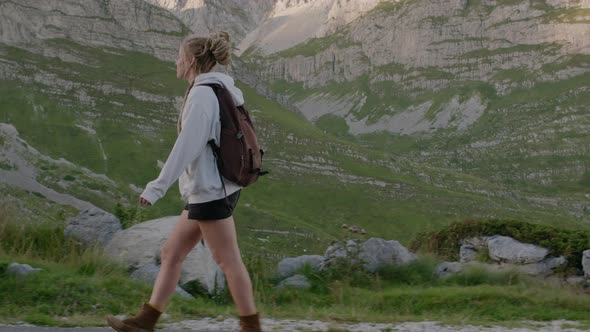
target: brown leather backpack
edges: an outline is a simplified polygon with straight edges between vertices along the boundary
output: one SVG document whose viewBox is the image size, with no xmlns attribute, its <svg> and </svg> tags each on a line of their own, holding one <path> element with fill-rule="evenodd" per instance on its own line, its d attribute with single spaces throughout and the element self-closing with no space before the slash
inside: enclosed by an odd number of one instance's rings
<svg viewBox="0 0 590 332">
<path fill-rule="evenodd" d="M 264 151 L 260 148 L 252 121 L 248 112 L 243 105 L 236 106 L 229 91 L 219 84 L 200 84 L 212 88 L 219 102 L 220 112 L 221 129 L 220 146 L 216 144 L 215 140 L 210 140 L 208 143 L 211 147 L 217 161 L 217 166 L 221 175 L 227 179 L 243 187 L 245 187 L 257 181 L 258 177 L 269 173 L 262 170 L 262 158 Z M 225 185 L 222 178 L 221 179 L 225 192 Z"/>
</svg>

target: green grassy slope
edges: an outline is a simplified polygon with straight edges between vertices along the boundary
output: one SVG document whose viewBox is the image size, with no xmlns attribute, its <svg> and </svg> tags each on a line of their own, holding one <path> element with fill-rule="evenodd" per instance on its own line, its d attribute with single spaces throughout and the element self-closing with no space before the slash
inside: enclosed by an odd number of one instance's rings
<svg viewBox="0 0 590 332">
<path fill-rule="evenodd" d="M 324 132 L 355 145 L 368 146 L 373 151 L 379 151 L 385 159 L 411 161 L 413 170 L 417 164 L 434 167 L 424 173 L 437 180 L 430 184 L 450 190 L 471 190 L 461 177 L 469 178 L 485 194 L 493 196 L 512 196 L 514 205 L 502 203 L 496 211 L 526 209 L 526 204 L 546 200 L 555 207 L 545 204 L 545 209 L 564 210 L 565 219 L 572 217 L 582 222 L 590 220 L 590 213 L 585 203 L 590 185 L 590 154 L 587 130 L 590 126 L 587 109 L 590 104 L 590 56 L 583 54 L 562 54 L 557 43 L 521 44 L 499 47 L 487 40 L 481 40 L 482 49 L 461 53 L 461 49 L 470 49 L 474 40 L 468 38 L 441 41 L 457 48 L 461 62 L 445 67 L 404 66 L 398 63 L 370 65 L 368 73 L 343 82 L 321 80 L 328 74 L 325 68 L 315 68 L 315 61 L 327 58 L 331 54 L 345 53 L 360 59 L 373 51 L 370 45 L 357 46 L 352 39 L 358 40 L 359 31 L 370 31 L 372 25 L 393 15 L 402 16 L 413 11 L 419 13 L 420 1 L 405 1 L 395 4 L 383 3 L 362 18 L 327 37 L 313 39 L 282 52 L 264 57 L 252 51 L 244 55 L 245 68 L 254 74 L 286 63 L 290 71 L 301 66 L 303 73 L 312 61 L 316 72 L 308 79 L 315 80 L 312 88 L 305 88 L 301 82 L 285 81 L 286 74 L 275 80 L 275 72 L 269 73 L 266 84 L 274 94 L 288 98 L 289 105 L 301 105 L 320 96 L 325 100 L 350 100 L 348 119 L 366 119 L 368 124 L 375 124 L 391 116 L 426 105 L 425 119 L 432 120 L 455 101 L 464 102 L 473 97 L 481 100 L 486 109 L 475 123 L 463 130 L 452 127 L 409 135 L 380 132 L 355 136 L 348 133 L 349 127 L 342 117 L 330 114 L 320 117 L 314 124 Z M 524 1 L 499 1 L 497 5 L 487 5 L 480 1 L 470 1 L 465 4 L 465 11 L 447 16 L 417 18 L 425 34 L 448 29 L 459 29 L 458 34 L 470 34 L 459 26 L 452 28 L 444 26 L 450 21 L 459 25 L 468 18 L 474 21 L 479 15 L 491 23 L 490 13 L 501 6 L 524 6 Z M 543 0 L 530 2 L 530 11 L 540 11 L 527 19 L 577 24 L 582 28 L 587 9 L 579 8 L 561 9 L 550 6 Z M 528 57 L 536 62 L 555 57 L 552 61 L 533 66 L 503 69 L 516 58 Z M 478 73 L 482 67 L 498 68 L 491 77 L 484 75 L 478 80 L 456 76 L 462 73 Z M 337 61 L 333 65 L 334 74 L 352 71 L 346 64 Z M 461 176 L 443 179 L 442 171 Z M 433 83 L 426 88 L 415 86 L 425 82 Z M 385 59 L 373 59 L 381 64 Z M 532 220 L 544 219 L 530 216 Z M 515 23 L 509 20 L 501 24 Z M 489 30 L 498 28 L 490 25 Z M 448 210 L 455 211 L 450 205 Z"/>
<path fill-rule="evenodd" d="M 447 168 L 418 164 L 407 158 L 359 141 L 350 141 L 319 129 L 300 116 L 259 95 L 252 89 L 240 84 L 246 95 L 247 105 L 253 112 L 262 142 L 267 151 L 266 164 L 272 173 L 245 191 L 236 215 L 243 248 L 249 252 L 271 257 L 309 253 L 322 253 L 331 240 L 349 236 L 339 227 L 342 223 L 357 224 L 366 229 L 369 235 L 395 239 L 408 243 L 418 232 L 439 227 L 455 220 L 492 216 L 518 219 L 541 223 L 552 223 L 558 218 L 563 225 L 576 226 L 576 220 L 560 209 L 535 207 L 525 202 L 517 202 L 508 197 L 491 196 L 464 189 L 473 188 L 492 191 L 502 189 L 488 181 Z M 117 191 L 112 197 L 85 195 L 80 191 L 71 192 L 74 196 L 78 195 L 111 212 L 117 202 L 134 204 L 137 196 L 128 186 L 132 184 L 142 187 L 159 173 L 155 160 L 165 160 L 175 138 L 176 96 L 182 95 L 186 83 L 175 80 L 172 66 L 147 55 L 119 50 L 84 48 L 65 40 L 52 40 L 46 44 L 83 59 L 86 64 L 79 64 L 40 56 L 33 53 L 7 46 L 0 47 L 0 58 L 17 64 L 11 67 L 14 79 L 1 81 L 0 121 L 15 125 L 23 138 L 42 153 L 56 159 L 63 158 L 100 174 L 105 174 L 117 183 Z M 142 219 L 179 214 L 182 208 L 177 186 L 173 185 L 164 199 L 143 212 Z M 57 170 L 39 168 L 42 175 L 49 176 L 44 185 L 61 190 L 51 179 L 68 176 Z M 132 95 L 152 94 L 151 100 L 141 100 Z M 26 79 L 35 76 L 51 78 L 32 81 Z M 93 128 L 95 135 L 79 126 Z M 392 147 L 399 146 L 394 139 Z"/>
</svg>

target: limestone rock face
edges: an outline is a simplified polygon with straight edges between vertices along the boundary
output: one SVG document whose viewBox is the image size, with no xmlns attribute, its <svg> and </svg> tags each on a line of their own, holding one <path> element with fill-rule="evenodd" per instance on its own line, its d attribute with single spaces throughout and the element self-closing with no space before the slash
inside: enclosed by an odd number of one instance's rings
<svg viewBox="0 0 590 332">
<path fill-rule="evenodd" d="M 511 4 L 498 4 L 494 1 L 485 1 L 475 4 L 461 0 L 422 0 L 407 2 L 386 2 L 352 20 L 345 27 L 318 29 L 327 33 L 310 34 L 303 31 L 296 36 L 287 36 L 282 28 L 298 22 L 295 14 L 281 16 L 282 24 L 264 26 L 269 31 L 255 41 L 245 39 L 242 43 L 251 43 L 244 60 L 249 70 L 238 71 L 243 80 L 255 80 L 252 85 L 259 86 L 269 82 L 286 82 L 293 85 L 287 105 L 303 113 L 312 122 L 328 113 L 344 117 L 352 135 L 383 131 L 404 134 L 410 134 L 452 128 L 462 132 L 476 123 L 488 107 L 487 100 L 477 92 L 467 98 L 451 96 L 439 108 L 432 119 L 432 103 L 424 102 L 402 107 L 391 106 L 386 100 L 380 105 L 381 98 L 393 91 L 398 95 L 411 98 L 425 91 L 437 92 L 471 81 L 486 82 L 500 97 L 520 88 L 529 88 L 536 83 L 568 79 L 588 72 L 588 66 L 567 63 L 573 55 L 590 55 L 590 26 L 587 13 L 590 7 L 587 1 L 553 1 L 544 6 L 538 6 L 527 1 L 518 1 Z M 350 82 L 350 93 L 342 93 L 335 85 Z M 564 69 L 552 70 L 547 64 L 564 63 Z M 341 21 L 345 20 L 347 7 L 341 9 Z M 311 8 L 319 5 L 320 1 L 307 4 Z M 299 30 L 313 28 L 311 22 Z M 368 104 L 375 108 L 360 112 Z M 309 18 L 313 23 L 313 12 L 308 12 Z M 273 42 L 277 35 L 286 36 Z M 286 14 L 294 9 L 284 8 Z M 367 89 L 357 89 L 365 84 Z M 258 78 L 252 79 L 254 71 Z"/>
<path fill-rule="evenodd" d="M 267 14 L 272 10 L 273 4 L 276 0 L 258 0 L 247 5 L 243 0 L 226 0 L 221 3 L 216 1 L 200 0 L 145 0 L 148 2 L 168 10 L 183 22 L 196 34 L 205 35 L 211 32 L 221 30 L 229 32 L 235 41 L 239 41 L 250 31 L 254 30 Z"/>
<path fill-rule="evenodd" d="M 121 48 L 151 54 L 163 60 L 173 62 L 176 56 L 180 38 L 189 32 L 185 26 L 173 15 L 165 10 L 149 4 L 142 0 L 122 0 L 112 1 L 90 0 L 86 1 L 64 0 L 49 0 L 45 1 L 25 0 L 5 1 L 0 3 L 0 40 L 4 43 L 17 45 L 32 44 L 51 39 L 68 39 L 78 44 L 99 47 Z"/>
</svg>

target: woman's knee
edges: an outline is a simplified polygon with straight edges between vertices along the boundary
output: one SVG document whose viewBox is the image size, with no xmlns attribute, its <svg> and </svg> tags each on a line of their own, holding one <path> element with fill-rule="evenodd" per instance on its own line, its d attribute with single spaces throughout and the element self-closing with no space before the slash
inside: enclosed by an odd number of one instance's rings
<svg viewBox="0 0 590 332">
<path fill-rule="evenodd" d="M 214 254 L 213 257 L 219 266 L 222 271 L 227 274 L 227 273 L 232 271 L 234 269 L 241 268 L 243 264 L 243 263 L 240 256 L 238 255 L 229 254 L 225 253 L 226 254 Z"/>
</svg>

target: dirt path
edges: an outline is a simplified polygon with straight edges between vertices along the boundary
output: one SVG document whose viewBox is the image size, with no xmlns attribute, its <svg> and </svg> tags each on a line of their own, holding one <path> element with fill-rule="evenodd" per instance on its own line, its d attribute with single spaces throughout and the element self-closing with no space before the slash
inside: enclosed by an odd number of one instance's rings
<svg viewBox="0 0 590 332">
<path fill-rule="evenodd" d="M 358 332 L 400 332 L 571 332 L 590 331 L 590 328 L 575 328 L 580 325 L 576 322 L 562 320 L 547 322 L 531 322 L 536 328 L 531 327 L 525 328 L 508 328 L 496 326 L 486 327 L 468 325 L 459 327 L 441 325 L 436 322 L 413 322 L 393 324 L 379 324 L 369 323 L 349 324 L 333 323 L 318 321 L 306 321 L 263 319 L 263 327 L 265 331 L 274 332 L 285 332 L 304 331 L 324 332 L 331 330 Z M 166 328 L 157 330 L 157 332 L 185 332 L 189 331 L 200 332 L 220 332 L 237 331 L 238 324 L 236 319 L 216 319 L 209 318 L 198 320 L 188 320 L 166 325 Z M 0 325 L 0 332 L 112 332 L 111 328 L 103 327 L 81 328 L 67 328 L 43 327 L 28 325 Z"/>
</svg>

